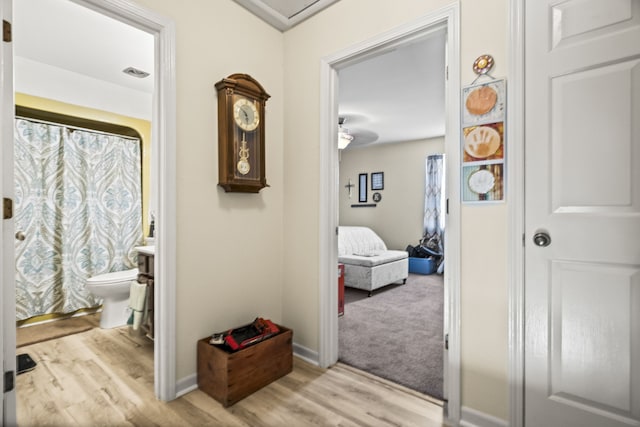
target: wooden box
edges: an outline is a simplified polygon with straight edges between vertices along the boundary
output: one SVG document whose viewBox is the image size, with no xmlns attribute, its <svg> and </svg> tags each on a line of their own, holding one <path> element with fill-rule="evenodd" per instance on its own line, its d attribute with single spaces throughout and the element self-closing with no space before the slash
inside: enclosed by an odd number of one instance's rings
<svg viewBox="0 0 640 427">
<path fill-rule="evenodd" d="M 278 324 L 280 333 L 261 342 L 235 352 L 227 351 L 222 347 L 209 344 L 210 337 L 204 338 L 198 341 L 197 356 L 198 387 L 203 391 L 218 401 L 225 407 L 230 406 L 277 379 L 291 372 L 293 365 L 292 340 L 293 331 Z"/>
</svg>

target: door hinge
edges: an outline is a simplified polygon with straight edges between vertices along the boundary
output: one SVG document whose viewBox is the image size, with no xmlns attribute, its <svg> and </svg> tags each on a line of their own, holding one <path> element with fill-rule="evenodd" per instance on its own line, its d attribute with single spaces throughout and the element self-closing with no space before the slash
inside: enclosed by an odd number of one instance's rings
<svg viewBox="0 0 640 427">
<path fill-rule="evenodd" d="M 449 214 L 449 200 L 447 197 L 446 202 L 446 214 Z"/>
<path fill-rule="evenodd" d="M 8 198 L 3 198 L 3 219 L 11 219 L 13 216 L 13 203 L 12 199 Z"/>
<path fill-rule="evenodd" d="M 4 393 L 6 393 L 12 391 L 15 387 L 15 376 L 14 371 L 6 371 L 4 374 Z"/>
<path fill-rule="evenodd" d="M 445 350 L 448 350 L 449 348 L 449 334 L 447 334 L 449 333 L 445 334 L 444 344 L 445 346 Z"/>
<path fill-rule="evenodd" d="M 6 42 L 12 42 L 12 25 L 9 21 L 3 20 L 3 41 Z"/>
</svg>

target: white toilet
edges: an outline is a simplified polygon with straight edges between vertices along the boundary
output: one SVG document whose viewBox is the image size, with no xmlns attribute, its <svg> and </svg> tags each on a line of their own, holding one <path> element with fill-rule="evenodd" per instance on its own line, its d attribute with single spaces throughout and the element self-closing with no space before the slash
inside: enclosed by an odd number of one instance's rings
<svg viewBox="0 0 640 427">
<path fill-rule="evenodd" d="M 136 280 L 138 273 L 138 268 L 126 270 L 98 275 L 87 279 L 85 288 L 95 296 L 103 299 L 103 305 L 100 322 L 100 327 L 106 329 L 123 326 L 127 323 L 128 317 L 128 309 L 131 281 Z"/>
</svg>

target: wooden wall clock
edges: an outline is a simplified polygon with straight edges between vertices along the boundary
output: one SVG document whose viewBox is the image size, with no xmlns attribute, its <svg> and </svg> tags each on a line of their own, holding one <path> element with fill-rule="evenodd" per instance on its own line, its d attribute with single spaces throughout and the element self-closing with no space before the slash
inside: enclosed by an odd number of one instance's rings
<svg viewBox="0 0 640 427">
<path fill-rule="evenodd" d="M 233 74 L 216 83 L 218 102 L 218 143 L 219 185 L 227 192 L 238 192 L 257 193 L 263 188 L 268 186 L 265 175 L 265 105 L 270 96 L 258 82 L 247 74 Z"/>
</svg>

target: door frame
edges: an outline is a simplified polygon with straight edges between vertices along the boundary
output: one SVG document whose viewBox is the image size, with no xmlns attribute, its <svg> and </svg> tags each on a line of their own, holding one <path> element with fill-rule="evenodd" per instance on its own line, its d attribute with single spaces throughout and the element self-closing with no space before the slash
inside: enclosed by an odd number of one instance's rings
<svg viewBox="0 0 640 427">
<path fill-rule="evenodd" d="M 15 322 L 16 316 L 15 271 L 15 243 L 13 235 L 15 231 L 15 219 L 2 219 L 2 227 L 0 227 L 0 281 L 1 285 L 0 312 L 0 327 L 3 334 L 0 344 L 0 352 L 2 359 L 2 373 L 14 371 L 14 389 L 3 394 L 2 405 L 0 405 L 0 423 L 4 425 L 16 425 L 16 392 L 15 388 L 16 356 L 16 333 Z M 13 136 L 14 104 L 13 65 L 13 43 L 1 41 L 2 45 L 0 49 L 0 125 L 0 186 L 3 198 L 14 199 Z M 1 0 L 0 11 L 3 20 L 13 23 L 13 0 Z M 5 378 L 3 374 L 2 379 L 3 391 L 5 384 Z M 9 304 L 4 303 L 11 300 Z"/>
<path fill-rule="evenodd" d="M 508 218 L 509 222 L 507 233 L 508 240 L 507 276 L 509 281 L 508 322 L 508 343 L 509 425 L 515 427 L 522 427 L 524 423 L 524 395 L 525 389 L 524 366 L 524 342 L 525 312 L 524 291 L 525 287 L 524 256 L 525 251 L 524 244 L 525 235 L 524 222 L 525 215 L 524 178 L 525 174 L 524 141 L 525 116 L 524 111 L 524 81 L 525 77 L 524 68 L 525 47 L 524 38 L 525 21 L 524 12 L 524 0 L 509 0 L 509 44 L 508 48 L 509 56 L 508 73 L 510 80 L 507 90 L 507 134 L 506 139 L 510 141 L 507 153 L 507 161 L 510 166 L 507 181 Z"/>
<path fill-rule="evenodd" d="M 176 395 L 176 304 L 176 167 L 175 163 L 176 139 L 175 25 L 173 21 L 150 10 L 141 7 L 129 0 L 71 0 L 79 4 L 154 35 L 155 41 L 155 73 L 152 121 L 152 131 L 153 139 L 151 180 L 157 184 L 156 230 L 155 277 L 154 325 L 156 330 L 154 342 L 154 389 L 156 397 L 164 401 L 175 399 Z"/>
<path fill-rule="evenodd" d="M 337 196 L 339 188 L 338 177 L 338 152 L 336 139 L 338 110 L 338 69 L 425 35 L 437 29 L 447 28 L 446 60 L 448 76 L 445 81 L 445 93 L 446 129 L 445 140 L 447 195 L 449 202 L 448 225 L 445 241 L 445 275 L 444 332 L 449 335 L 449 348 L 445 364 L 448 368 L 444 386 L 448 400 L 446 413 L 448 419 L 456 425 L 460 418 L 460 210 L 459 144 L 460 126 L 460 66 L 460 11 L 459 0 L 416 20 L 330 55 L 321 59 L 320 142 L 319 259 L 319 364 L 323 367 L 331 366 L 338 361 L 338 347 L 337 286 L 332 286 L 337 280 L 337 238 L 338 216 Z"/>
</svg>

